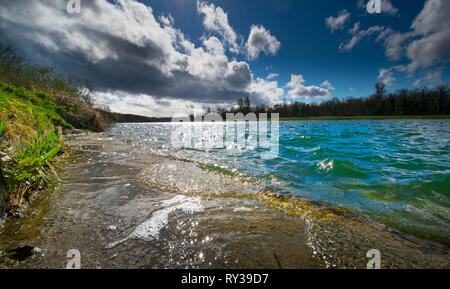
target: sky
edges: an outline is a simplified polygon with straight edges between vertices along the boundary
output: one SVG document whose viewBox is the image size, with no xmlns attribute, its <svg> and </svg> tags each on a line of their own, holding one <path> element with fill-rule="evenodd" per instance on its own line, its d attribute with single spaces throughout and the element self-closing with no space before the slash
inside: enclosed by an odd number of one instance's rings
<svg viewBox="0 0 450 289">
<path fill-rule="evenodd" d="M 248 96 L 253 104 L 273 105 L 284 101 L 320 102 L 335 97 L 339 98 L 368 96 L 373 92 L 375 83 L 382 80 L 390 91 L 403 88 L 431 87 L 449 83 L 450 36 L 450 0 L 380 0 L 381 13 L 368 13 L 366 0 L 317 1 L 285 0 L 117 0 L 80 0 L 79 12 L 76 2 L 69 11 L 66 4 L 78 0 L 0 0 L 0 41 L 13 46 L 32 63 L 53 67 L 63 74 L 90 79 L 96 87 L 95 103 L 108 105 L 112 111 L 153 116 L 180 116 L 201 111 L 209 107 L 231 107 L 239 99 Z"/>
</svg>

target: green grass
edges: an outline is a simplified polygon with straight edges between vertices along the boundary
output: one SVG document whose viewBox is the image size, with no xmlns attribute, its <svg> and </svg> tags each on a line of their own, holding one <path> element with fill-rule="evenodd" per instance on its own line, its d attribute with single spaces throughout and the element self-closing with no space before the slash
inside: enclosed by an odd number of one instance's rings
<svg viewBox="0 0 450 289">
<path fill-rule="evenodd" d="M 331 116 L 309 117 L 280 117 L 279 121 L 286 121 L 307 120 L 372 120 L 395 119 L 450 119 L 450 115 L 385 115 L 383 116 Z"/>
<path fill-rule="evenodd" d="M 0 82 L 0 151 L 7 154 L 12 160 L 0 164 L 0 180 L 4 188 L 1 196 L 4 207 L 0 209 L 0 213 L 20 208 L 36 191 L 43 188 L 52 183 L 52 179 L 57 178 L 53 165 L 59 160 L 55 157 L 61 150 L 62 142 L 58 130 L 59 126 L 71 128 L 74 127 L 57 113 L 65 108 L 58 104 L 56 98 L 51 95 L 40 92 L 27 90 L 21 87 L 17 88 Z"/>
</svg>

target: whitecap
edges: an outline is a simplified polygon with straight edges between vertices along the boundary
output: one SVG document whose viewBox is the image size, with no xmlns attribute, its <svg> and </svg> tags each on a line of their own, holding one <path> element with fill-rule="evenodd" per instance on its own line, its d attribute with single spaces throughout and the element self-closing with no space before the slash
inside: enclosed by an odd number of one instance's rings
<svg viewBox="0 0 450 289">
<path fill-rule="evenodd" d="M 203 211 L 204 207 L 201 203 L 201 199 L 194 197 L 187 197 L 182 195 L 178 195 L 171 199 L 165 200 L 160 204 L 166 208 L 158 210 L 153 213 L 151 218 L 138 225 L 130 235 L 123 239 L 110 243 L 104 247 L 108 249 L 112 248 L 130 239 L 141 239 L 145 241 L 149 241 L 158 237 L 161 230 L 166 227 L 169 221 L 169 214 L 177 210 L 180 210 L 186 213 L 191 214 Z M 174 205 L 176 203 L 180 204 Z"/>
</svg>

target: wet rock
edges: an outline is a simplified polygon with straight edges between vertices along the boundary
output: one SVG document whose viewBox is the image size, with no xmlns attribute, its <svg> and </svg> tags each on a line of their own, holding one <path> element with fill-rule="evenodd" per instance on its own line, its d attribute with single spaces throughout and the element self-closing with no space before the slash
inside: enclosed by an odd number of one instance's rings
<svg viewBox="0 0 450 289">
<path fill-rule="evenodd" d="M 13 259 L 18 261 L 22 261 L 31 256 L 35 251 L 35 247 L 27 245 L 26 244 L 21 242 L 22 243 L 17 243 L 12 246 L 8 250 L 8 251 L 10 255 L 9 257 Z"/>
<path fill-rule="evenodd" d="M 76 135 L 85 135 L 86 133 L 85 131 L 78 129 L 71 129 L 67 128 L 65 129 L 64 129 L 62 133 L 65 135 L 69 136 Z"/>
<path fill-rule="evenodd" d="M 15 210 L 8 212 L 8 214 L 10 217 L 20 219 L 18 218 L 23 218 L 25 217 L 23 213 L 19 210 Z"/>
</svg>

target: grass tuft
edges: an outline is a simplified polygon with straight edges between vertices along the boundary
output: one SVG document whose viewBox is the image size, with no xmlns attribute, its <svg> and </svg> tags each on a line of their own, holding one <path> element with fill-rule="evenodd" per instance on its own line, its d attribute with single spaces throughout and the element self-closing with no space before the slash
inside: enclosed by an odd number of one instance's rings
<svg viewBox="0 0 450 289">
<path fill-rule="evenodd" d="M 62 141 L 58 131 L 58 126 L 72 128 L 73 126 L 63 119 L 56 111 L 61 108 L 47 98 L 45 102 L 35 92 L 20 88 L 16 88 L 2 83 L 0 87 L 0 150 L 3 156 L 8 156 L 9 160 L 2 161 L 0 165 L 1 201 L 0 212 L 11 212 L 22 207 L 25 201 L 29 200 L 37 191 L 49 185 L 56 176 L 54 166 L 58 161 L 57 155 L 61 152 Z M 39 99 L 39 104 L 33 102 L 32 98 Z"/>
</svg>

